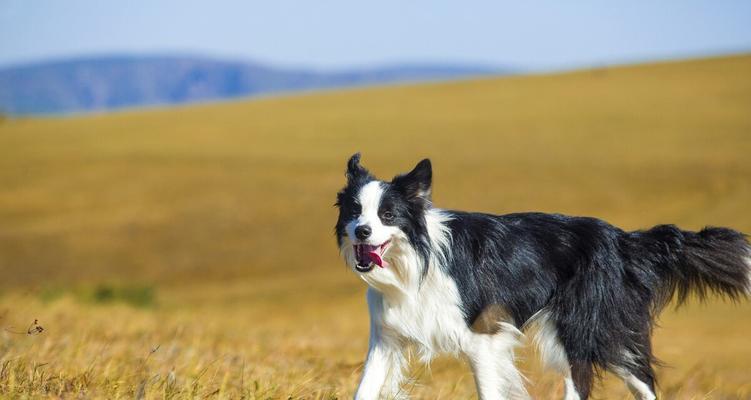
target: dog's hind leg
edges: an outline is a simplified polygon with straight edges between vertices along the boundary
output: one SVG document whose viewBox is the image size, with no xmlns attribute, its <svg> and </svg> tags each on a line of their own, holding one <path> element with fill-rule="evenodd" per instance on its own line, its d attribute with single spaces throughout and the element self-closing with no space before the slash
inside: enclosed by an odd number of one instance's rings
<svg viewBox="0 0 751 400">
<path fill-rule="evenodd" d="M 656 398 L 655 393 L 655 375 L 651 363 L 652 359 L 649 338 L 646 338 L 646 343 L 639 347 L 646 353 L 638 355 L 634 352 L 624 351 L 624 365 L 613 368 L 613 372 L 621 378 L 636 399 L 641 400 L 653 400 Z"/>
<path fill-rule="evenodd" d="M 641 380 L 645 378 L 639 378 L 635 375 L 626 371 L 622 371 L 623 373 L 618 374 L 627 386 L 636 399 L 641 400 L 652 400 L 656 399 L 654 392 L 654 388 L 652 384 L 648 379 Z"/>
<path fill-rule="evenodd" d="M 654 357 L 652 353 L 651 338 L 651 329 L 649 324 L 633 330 L 642 334 L 632 336 L 629 344 L 621 350 L 619 360 L 614 363 L 609 369 L 619 377 L 626 385 L 636 399 L 641 400 L 653 400 L 656 398 L 655 393 L 655 374 L 652 365 L 654 361 Z"/>
<path fill-rule="evenodd" d="M 574 387 L 579 397 L 579 399 L 584 400 L 588 399 L 590 395 L 595 377 L 594 368 L 592 364 L 588 362 L 581 362 L 573 361 L 571 364 L 571 379 Z"/>
</svg>

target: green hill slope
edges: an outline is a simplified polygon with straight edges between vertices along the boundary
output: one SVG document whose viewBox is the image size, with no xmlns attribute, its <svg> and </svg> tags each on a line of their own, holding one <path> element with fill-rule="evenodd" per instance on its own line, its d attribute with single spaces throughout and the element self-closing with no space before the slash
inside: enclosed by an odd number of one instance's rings
<svg viewBox="0 0 751 400">
<path fill-rule="evenodd" d="M 343 275 L 332 232 L 335 220 L 334 197 L 343 182 L 344 162 L 351 153 L 362 150 L 364 163 L 383 178 L 406 170 L 422 157 L 433 158 L 435 180 L 434 199 L 437 206 L 499 213 L 528 210 L 594 215 L 631 230 L 669 221 L 690 228 L 720 224 L 751 232 L 751 56 L 734 57 L 586 71 L 562 74 L 356 90 L 201 106 L 64 119 L 6 120 L 0 126 L 0 285 L 43 285 L 72 280 L 132 279 L 164 282 L 309 272 Z"/>
</svg>

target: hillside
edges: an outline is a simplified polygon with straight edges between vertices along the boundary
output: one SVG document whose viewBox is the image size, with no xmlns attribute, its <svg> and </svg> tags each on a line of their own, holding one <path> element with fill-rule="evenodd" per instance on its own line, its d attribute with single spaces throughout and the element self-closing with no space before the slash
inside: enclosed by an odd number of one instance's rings
<svg viewBox="0 0 751 400">
<path fill-rule="evenodd" d="M 323 71 L 282 68 L 256 63 L 220 60 L 186 56 L 102 56 L 54 61 L 0 68 L 0 111 L 13 115 L 46 114 L 110 110 L 127 107 L 165 105 L 212 101 L 265 94 L 367 85 L 447 79 L 484 75 L 508 73 L 506 70 L 466 65 L 432 64 L 406 64 L 336 71 Z"/>
<path fill-rule="evenodd" d="M 362 90 L 90 117 L 43 120 L 9 120 L 0 125 L 0 227 L 3 271 L 24 271 L 2 280 L 3 285 L 49 279 L 71 279 L 71 273 L 88 277 L 139 276 L 163 280 L 190 279 L 196 272 L 216 278 L 286 270 L 341 272 L 331 232 L 335 219 L 333 197 L 341 185 L 344 161 L 352 152 L 363 151 L 364 163 L 384 178 L 407 169 L 420 157 L 432 157 L 435 167 L 435 202 L 438 206 L 498 212 L 537 210 L 599 216 L 631 230 L 669 221 L 694 229 L 706 225 L 726 225 L 751 232 L 751 215 L 745 210 L 751 202 L 751 76 L 751 56 L 563 74 Z"/>
<path fill-rule="evenodd" d="M 751 232 L 751 55 L 558 74 L 354 90 L 72 118 L 6 119 L 0 127 L 0 396 L 69 397 L 83 392 L 89 398 L 193 398 L 197 397 L 326 399 L 351 398 L 367 346 L 367 320 L 363 284 L 341 264 L 333 235 L 335 193 L 344 184 L 344 162 L 353 152 L 362 151 L 364 164 L 386 179 L 413 166 L 421 157 L 431 157 L 434 165 L 434 201 L 437 206 L 500 213 L 531 210 L 601 217 L 628 230 L 675 222 L 688 230 L 716 224 Z M 659 370 L 661 398 L 751 399 L 749 380 L 751 305 L 713 302 L 665 312 L 655 338 L 656 354 L 669 365 Z M 460 362 L 439 359 L 430 370 L 415 365 L 412 372 L 420 381 L 406 388 L 415 398 L 440 399 L 472 398 L 474 391 L 468 368 Z M 532 398 L 562 398 L 562 380 L 542 373 L 529 352 L 521 352 L 522 368 L 532 380 Z M 621 385 L 608 380 L 596 398 L 625 398 L 627 391 Z M 36 318 L 46 331 L 36 336 L 24 333 Z"/>
</svg>

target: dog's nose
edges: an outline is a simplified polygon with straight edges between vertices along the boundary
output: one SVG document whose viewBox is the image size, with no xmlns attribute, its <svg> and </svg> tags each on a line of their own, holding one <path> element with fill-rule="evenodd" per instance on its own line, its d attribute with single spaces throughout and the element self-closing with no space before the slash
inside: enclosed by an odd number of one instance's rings
<svg viewBox="0 0 751 400">
<path fill-rule="evenodd" d="M 372 232 L 371 228 L 367 225 L 362 225 L 355 228 L 355 235 L 357 239 L 364 240 L 368 238 Z"/>
</svg>

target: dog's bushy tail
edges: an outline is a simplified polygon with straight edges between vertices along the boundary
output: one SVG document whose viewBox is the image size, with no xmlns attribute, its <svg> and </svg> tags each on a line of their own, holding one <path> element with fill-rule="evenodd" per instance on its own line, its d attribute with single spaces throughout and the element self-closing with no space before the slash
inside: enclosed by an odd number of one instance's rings
<svg viewBox="0 0 751 400">
<path fill-rule="evenodd" d="M 659 309 L 675 298 L 679 306 L 693 293 L 703 300 L 710 294 L 716 294 L 735 300 L 751 294 L 751 245 L 744 234 L 728 228 L 709 227 L 697 232 L 685 231 L 673 225 L 660 225 L 648 230 L 633 232 L 629 235 L 639 248 L 642 259 L 631 259 L 632 263 L 657 275 L 659 285 L 654 306 Z"/>
</svg>

